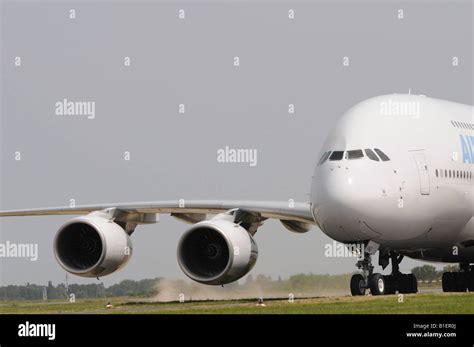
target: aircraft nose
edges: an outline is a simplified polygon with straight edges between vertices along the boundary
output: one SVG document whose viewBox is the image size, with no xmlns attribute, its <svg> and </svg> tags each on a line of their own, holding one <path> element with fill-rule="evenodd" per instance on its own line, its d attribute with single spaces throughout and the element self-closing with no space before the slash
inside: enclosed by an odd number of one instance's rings
<svg viewBox="0 0 474 347">
<path fill-rule="evenodd" d="M 354 178 L 352 174 L 348 172 L 349 170 L 342 167 L 337 167 L 327 171 L 323 174 L 315 177 L 313 182 L 312 197 L 314 197 L 313 203 L 315 207 L 333 206 L 341 208 L 341 212 L 346 209 L 350 208 L 355 199 L 356 194 L 355 193 Z"/>
<path fill-rule="evenodd" d="M 311 191 L 311 198 L 314 217 L 323 232 L 335 239 L 342 242 L 350 240 L 365 240 L 381 235 L 371 229 L 366 222 L 367 218 L 368 208 L 367 202 L 370 198 L 370 186 L 366 187 L 365 181 L 358 170 L 352 169 L 342 164 L 343 165 L 334 165 L 323 170 L 316 170 Z"/>
</svg>

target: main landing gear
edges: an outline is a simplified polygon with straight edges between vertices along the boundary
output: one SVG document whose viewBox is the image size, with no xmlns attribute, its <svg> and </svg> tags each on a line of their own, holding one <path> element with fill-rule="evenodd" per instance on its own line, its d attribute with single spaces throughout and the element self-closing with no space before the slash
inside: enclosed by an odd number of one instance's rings
<svg viewBox="0 0 474 347">
<path fill-rule="evenodd" d="M 400 255 L 394 252 L 390 252 L 389 255 L 392 266 L 392 271 L 389 276 L 385 276 L 387 289 L 385 294 L 406 293 L 417 293 L 418 289 L 416 277 L 412 274 L 405 274 L 401 273 L 399 269 L 399 265 L 403 259 L 403 255 Z"/>
<path fill-rule="evenodd" d="M 357 262 L 356 266 L 362 270 L 362 274 L 354 274 L 351 279 L 350 287 L 352 296 L 356 296 L 365 295 L 366 290 L 369 289 L 372 295 L 377 295 L 394 294 L 398 291 L 400 293 L 417 293 L 417 278 L 412 274 L 402 274 L 399 270 L 399 265 L 403 258 L 403 256 L 392 252 L 386 254 L 390 258 L 392 265 L 392 273 L 389 275 L 384 275 L 372 272 L 374 267 L 371 262 L 371 255 L 367 253 L 364 253 L 364 259 Z"/>
<path fill-rule="evenodd" d="M 443 292 L 465 292 L 468 290 L 470 292 L 474 291 L 474 265 L 469 265 L 469 263 L 460 263 L 460 272 L 444 272 L 442 278 L 442 284 Z"/>
</svg>

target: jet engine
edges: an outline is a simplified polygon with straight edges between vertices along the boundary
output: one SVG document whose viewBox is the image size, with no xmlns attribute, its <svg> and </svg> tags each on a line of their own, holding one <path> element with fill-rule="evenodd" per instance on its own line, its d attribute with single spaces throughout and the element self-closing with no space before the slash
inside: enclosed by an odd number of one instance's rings
<svg viewBox="0 0 474 347">
<path fill-rule="evenodd" d="M 67 271 L 76 275 L 84 277 L 95 277 L 107 275 L 117 270 L 126 264 L 130 258 L 132 253 L 132 244 L 129 236 L 122 227 L 112 220 L 98 214 L 92 213 L 88 215 L 75 218 L 69 221 L 60 228 L 56 235 L 54 242 L 54 254 L 59 264 Z"/>
<path fill-rule="evenodd" d="M 223 219 L 217 216 L 212 219 L 203 221 L 197 223 L 183 235 L 179 243 L 177 253 L 178 261 L 179 265 L 184 273 L 193 280 L 204 284 L 215 285 L 221 285 L 236 281 L 245 275 L 252 269 L 256 262 L 258 254 L 258 250 L 257 245 L 251 235 L 246 229 L 232 221 Z"/>
</svg>

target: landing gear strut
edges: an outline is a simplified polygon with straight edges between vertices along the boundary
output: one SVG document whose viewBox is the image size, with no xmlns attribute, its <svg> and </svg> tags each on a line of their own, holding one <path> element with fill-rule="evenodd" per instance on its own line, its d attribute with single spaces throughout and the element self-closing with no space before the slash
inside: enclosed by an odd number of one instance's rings
<svg viewBox="0 0 474 347">
<path fill-rule="evenodd" d="M 443 292 L 466 292 L 468 289 L 470 292 L 474 291 L 474 265 L 469 265 L 469 263 L 460 263 L 460 272 L 444 272 L 442 278 L 442 284 Z"/>
<path fill-rule="evenodd" d="M 362 270 L 362 274 L 356 274 L 352 276 L 350 287 L 352 296 L 356 296 L 365 295 L 366 290 L 369 289 L 372 295 L 377 295 L 394 294 L 398 291 L 400 293 L 417 293 L 417 278 L 412 274 L 402 274 L 399 269 L 399 264 L 403 259 L 403 255 L 400 255 L 394 252 L 385 253 L 382 263 L 386 266 L 388 263 L 388 256 L 392 264 L 392 271 L 390 275 L 386 276 L 373 272 L 374 267 L 371 262 L 371 255 L 367 253 L 364 253 L 364 259 L 357 262 L 356 266 Z M 472 273 L 474 276 L 474 269 Z"/>
<path fill-rule="evenodd" d="M 350 287 L 352 296 L 356 296 L 365 295 L 366 289 L 370 289 L 371 295 L 383 295 L 385 292 L 385 281 L 384 276 L 378 273 L 373 273 L 374 267 L 371 262 L 371 255 L 367 253 L 364 253 L 364 259 L 358 261 L 356 265 L 358 268 L 362 270 L 362 274 L 354 274 L 351 279 Z"/>
<path fill-rule="evenodd" d="M 403 259 L 403 255 L 398 254 L 394 252 L 390 252 L 389 255 L 392 266 L 392 270 L 391 274 L 385 277 L 387 284 L 386 294 L 395 294 L 398 290 L 398 293 L 417 293 L 418 290 L 417 285 L 417 281 L 416 277 L 412 274 L 405 274 L 401 273 L 399 269 L 399 265 Z"/>
</svg>

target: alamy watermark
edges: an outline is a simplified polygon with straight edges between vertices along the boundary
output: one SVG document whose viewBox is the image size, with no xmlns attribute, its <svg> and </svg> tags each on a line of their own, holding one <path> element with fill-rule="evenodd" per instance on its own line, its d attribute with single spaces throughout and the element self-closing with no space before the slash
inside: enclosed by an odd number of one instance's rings
<svg viewBox="0 0 474 347">
<path fill-rule="evenodd" d="M 420 101 L 395 101 L 391 99 L 387 99 L 389 100 L 380 103 L 380 114 L 386 116 L 411 116 L 414 118 L 420 118 Z"/>
<path fill-rule="evenodd" d="M 230 148 L 229 146 L 225 146 L 225 148 L 217 150 L 217 159 L 218 163 L 248 163 L 252 167 L 257 166 L 257 149 L 238 149 Z"/>
<path fill-rule="evenodd" d="M 334 242 L 325 244 L 325 256 L 329 258 L 339 257 L 340 258 L 353 258 L 364 259 L 364 254 L 365 248 L 364 244 L 356 243 L 346 244 L 333 241 Z"/>
<path fill-rule="evenodd" d="M 0 244 L 0 258 L 28 258 L 32 261 L 38 261 L 38 244 L 33 244 L 13 243 L 9 241 L 4 242 Z"/>
<path fill-rule="evenodd" d="M 89 119 L 95 119 L 96 114 L 95 111 L 95 101 L 71 101 L 66 98 L 62 100 L 55 103 L 55 114 L 58 116 L 85 116 Z"/>
<path fill-rule="evenodd" d="M 47 324 L 43 324 L 31 323 L 27 320 L 26 322 L 18 325 L 18 337 L 45 337 L 49 340 L 55 340 L 55 335 L 56 337 L 55 331 L 56 331 L 55 327 L 56 327 L 54 323 Z"/>
</svg>

